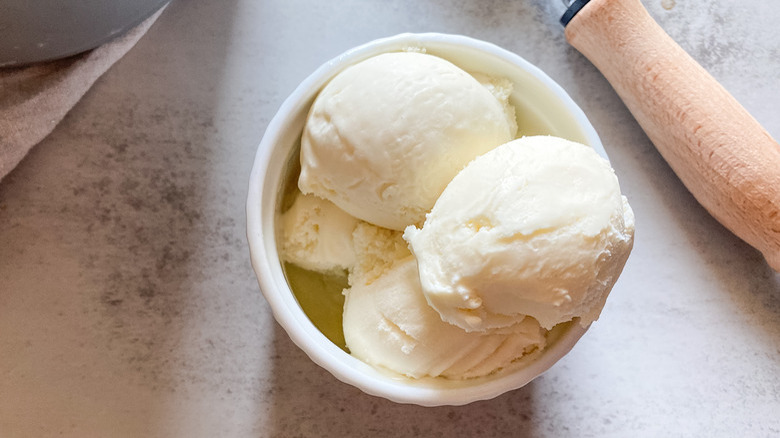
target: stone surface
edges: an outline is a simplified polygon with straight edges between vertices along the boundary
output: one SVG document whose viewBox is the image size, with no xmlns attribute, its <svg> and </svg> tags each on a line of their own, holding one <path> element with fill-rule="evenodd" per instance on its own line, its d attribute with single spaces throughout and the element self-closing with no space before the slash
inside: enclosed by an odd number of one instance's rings
<svg viewBox="0 0 780 438">
<path fill-rule="evenodd" d="M 300 1 L 206 0 L 198 2 L 174 1 L 138 45 L 103 77 L 59 126 L 0 184 L 0 434 L 4 437 L 50 436 L 177 437 L 214 436 L 617 436 L 777 436 L 780 432 L 780 276 L 769 269 L 758 253 L 729 233 L 700 208 L 661 158 L 599 72 L 565 42 L 557 20 L 563 10 L 555 0 L 493 1 Z M 253 157 L 266 125 L 287 94 L 318 65 L 356 44 L 406 31 L 459 33 L 492 42 L 519 54 L 557 80 L 581 106 L 600 134 L 637 216 L 636 248 L 600 319 L 567 357 L 530 385 L 492 400 L 461 407 L 423 408 L 396 404 L 370 396 L 340 382 L 310 361 L 276 324 L 260 293 L 250 264 L 245 236 L 244 200 Z M 780 138 L 780 45 L 775 35 L 780 13 L 773 1 L 696 2 L 648 0 L 643 3 L 664 28 L 750 110 L 775 138 Z"/>
</svg>

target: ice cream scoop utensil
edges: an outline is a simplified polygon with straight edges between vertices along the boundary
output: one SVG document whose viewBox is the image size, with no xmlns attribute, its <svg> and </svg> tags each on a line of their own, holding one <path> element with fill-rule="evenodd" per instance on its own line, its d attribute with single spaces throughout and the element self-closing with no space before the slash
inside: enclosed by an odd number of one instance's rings
<svg viewBox="0 0 780 438">
<path fill-rule="evenodd" d="M 564 2 L 569 8 L 561 20 L 567 41 L 590 60 L 608 80 L 664 158 L 701 205 L 722 224 L 740 238 L 760 251 L 773 269 L 780 272 L 780 146 L 752 116 L 706 71 L 664 32 L 638 0 L 578 0 Z"/>
</svg>

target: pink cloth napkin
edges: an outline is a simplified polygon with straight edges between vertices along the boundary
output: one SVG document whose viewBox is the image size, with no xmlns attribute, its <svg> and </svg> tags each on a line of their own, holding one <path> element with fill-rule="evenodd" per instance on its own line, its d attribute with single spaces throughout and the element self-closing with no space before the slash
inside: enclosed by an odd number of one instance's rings
<svg viewBox="0 0 780 438">
<path fill-rule="evenodd" d="M 0 181 L 20 162 L 30 149 L 51 133 L 67 113 L 84 95 L 101 75 L 130 50 L 156 20 L 164 8 L 163 8 L 124 35 L 90 51 L 64 59 L 24 67 L 0 69 Z"/>
</svg>

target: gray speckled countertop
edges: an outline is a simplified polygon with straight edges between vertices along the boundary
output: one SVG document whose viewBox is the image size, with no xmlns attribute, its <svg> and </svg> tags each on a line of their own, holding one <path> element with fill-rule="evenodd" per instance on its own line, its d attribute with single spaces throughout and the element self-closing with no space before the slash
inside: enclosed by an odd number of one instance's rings
<svg viewBox="0 0 780 438">
<path fill-rule="evenodd" d="M 759 254 L 720 226 L 693 199 L 661 158 L 606 81 L 588 61 L 566 43 L 557 20 L 561 10 L 557 0 L 468 1 L 342 1 L 174 0 L 140 43 L 102 78 L 56 129 L 0 185 L 0 436 L 7 437 L 56 436 L 78 437 L 351 436 L 741 436 L 780 436 L 780 276 L 769 269 Z M 493 42 L 522 56 L 557 80 L 584 110 L 600 134 L 638 219 L 635 249 L 600 318 L 573 351 L 546 374 L 525 387 L 492 400 L 461 407 L 419 408 L 376 399 L 340 382 L 310 361 L 276 324 L 259 291 L 249 260 L 245 234 L 244 202 L 252 159 L 265 127 L 286 96 L 315 67 L 352 46 L 405 31 L 459 33 Z M 772 0 L 721 1 L 646 0 L 644 4 L 661 25 L 751 111 L 775 138 L 780 138 L 780 10 Z"/>
</svg>

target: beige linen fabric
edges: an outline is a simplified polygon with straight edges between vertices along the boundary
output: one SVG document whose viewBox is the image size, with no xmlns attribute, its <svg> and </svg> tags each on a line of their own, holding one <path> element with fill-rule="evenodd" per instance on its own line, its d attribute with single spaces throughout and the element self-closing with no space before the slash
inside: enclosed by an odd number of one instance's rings
<svg viewBox="0 0 780 438">
<path fill-rule="evenodd" d="M 30 149 L 46 137 L 90 88 L 101 75 L 130 50 L 156 20 L 164 8 L 163 8 L 124 35 L 95 49 L 64 59 L 16 68 L 0 68 L 0 181 L 20 162 Z"/>
</svg>

